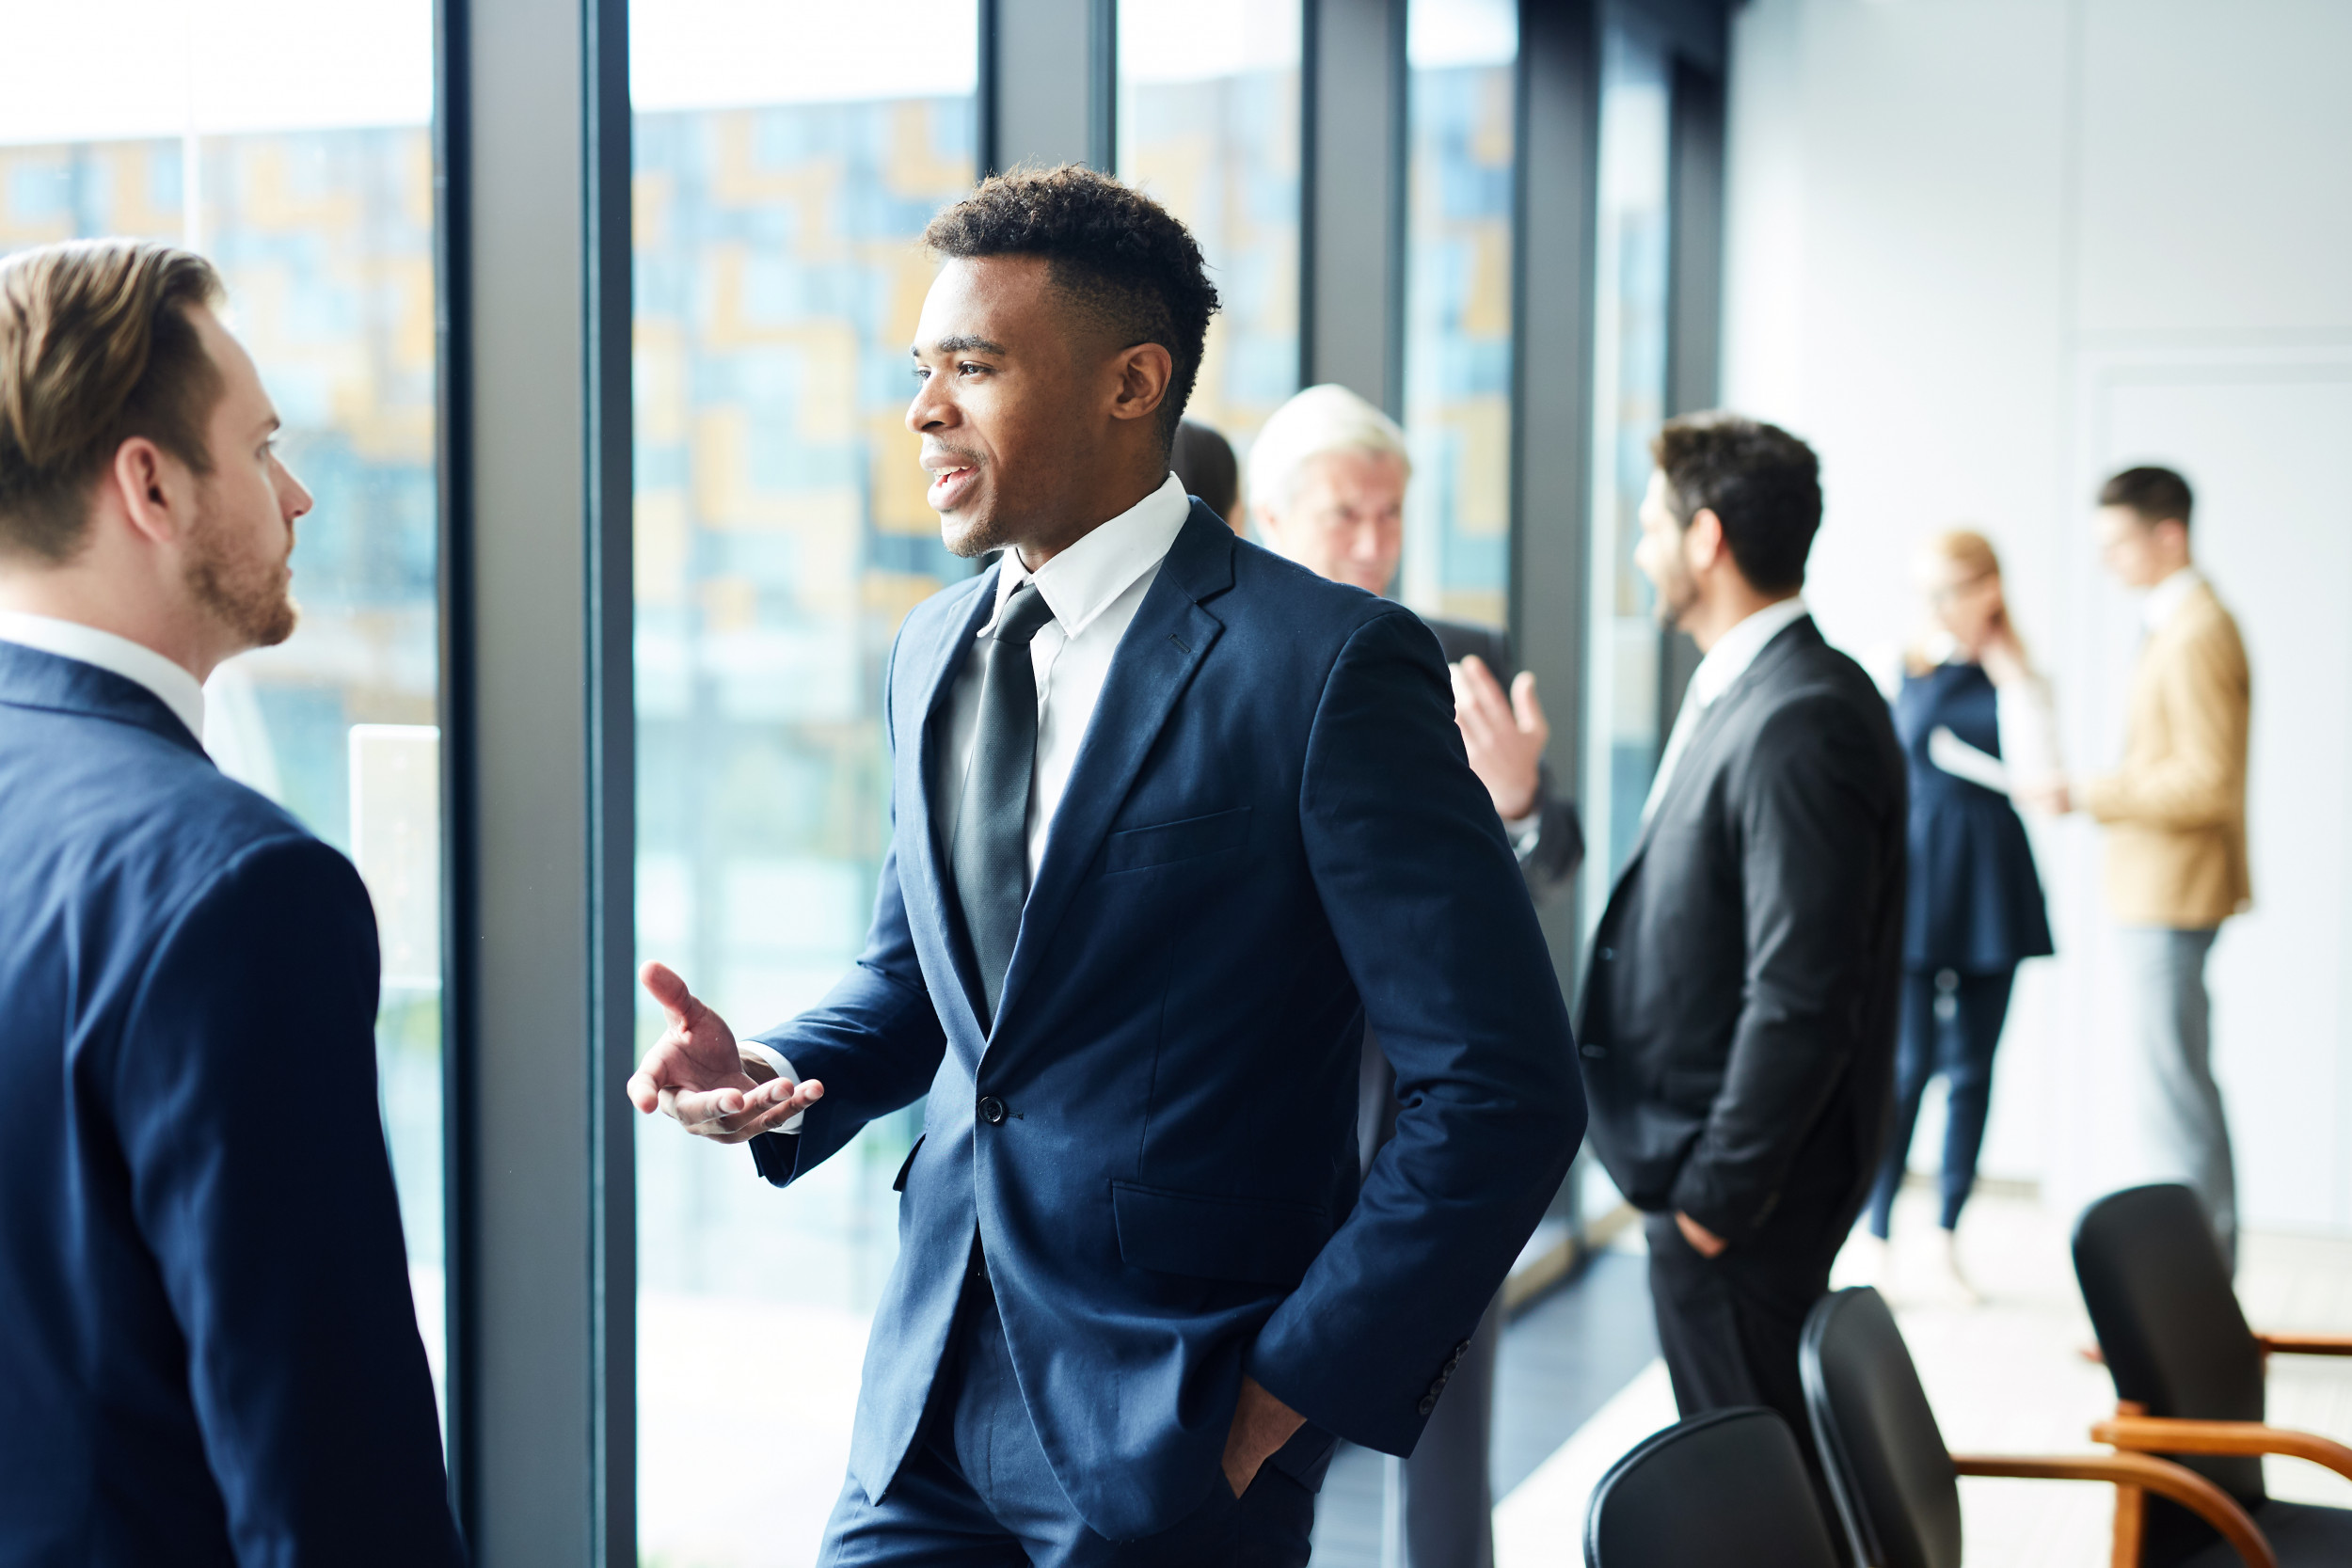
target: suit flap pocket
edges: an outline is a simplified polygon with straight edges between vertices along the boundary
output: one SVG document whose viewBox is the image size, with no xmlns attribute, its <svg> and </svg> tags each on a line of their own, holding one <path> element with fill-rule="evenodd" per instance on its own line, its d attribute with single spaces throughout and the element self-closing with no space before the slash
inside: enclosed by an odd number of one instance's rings
<svg viewBox="0 0 2352 1568">
<path fill-rule="evenodd" d="M 1136 870 L 1242 847 L 1247 843 L 1251 808 L 1244 807 L 1200 816 L 1119 832 L 1108 835 L 1104 851 L 1104 874 Z"/>
<path fill-rule="evenodd" d="M 1122 1260 L 1138 1268 L 1196 1277 L 1296 1286 L 1327 1241 L 1331 1230 L 1327 1211 L 1318 1206 L 1178 1192 L 1114 1180 L 1112 1187 L 1117 1231 Z"/>
<path fill-rule="evenodd" d="M 1724 1074 L 1721 1070 L 1676 1069 L 1667 1070 L 1663 1076 L 1664 1099 L 1669 1104 L 1690 1112 L 1702 1113 L 1709 1110 L 1720 1094 L 1724 1082 Z"/>
<path fill-rule="evenodd" d="M 923 1134 L 918 1136 L 898 1170 L 891 1185 L 891 1190 L 902 1194 L 905 1190 L 907 1180 L 916 1156 L 927 1136 Z"/>
</svg>

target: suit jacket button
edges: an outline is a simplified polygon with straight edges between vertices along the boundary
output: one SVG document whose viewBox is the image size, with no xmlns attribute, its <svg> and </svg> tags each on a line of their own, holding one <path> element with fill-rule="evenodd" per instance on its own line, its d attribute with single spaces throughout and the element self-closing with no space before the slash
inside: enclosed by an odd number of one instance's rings
<svg viewBox="0 0 2352 1568">
<path fill-rule="evenodd" d="M 1604 946 L 1597 949 L 1597 958 L 1603 961 L 1609 961 L 1613 959 L 1614 956 L 1613 948 Z"/>
<path fill-rule="evenodd" d="M 1425 1417 L 1433 1413 L 1437 1401 L 1436 1393 L 1431 1393 L 1421 1400 L 1416 1407 L 1419 1414 Z"/>
<path fill-rule="evenodd" d="M 1466 1340 L 1457 1344 L 1453 1353 L 1455 1362 L 1466 1356 L 1470 1347 L 1470 1342 Z"/>
<path fill-rule="evenodd" d="M 1606 1058 L 1607 1053 L 1606 1048 L 1598 1044 L 1587 1042 L 1580 1047 L 1581 1054 L 1588 1059 L 1597 1060 Z"/>
<path fill-rule="evenodd" d="M 1003 1102 L 995 1097 L 988 1096 L 980 1099 L 977 1107 L 978 1113 L 982 1119 L 992 1125 L 1001 1124 L 1006 1118 L 1007 1110 Z"/>
</svg>

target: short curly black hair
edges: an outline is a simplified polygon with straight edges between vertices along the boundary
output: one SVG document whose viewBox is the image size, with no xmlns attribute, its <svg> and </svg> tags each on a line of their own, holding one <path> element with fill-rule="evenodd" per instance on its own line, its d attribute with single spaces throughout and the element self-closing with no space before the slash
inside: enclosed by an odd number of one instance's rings
<svg viewBox="0 0 2352 1568">
<path fill-rule="evenodd" d="M 937 254 L 956 260 L 1019 254 L 1043 257 L 1055 285 L 1125 347 L 1154 341 L 1167 348 L 1173 363 L 1168 391 L 1158 412 L 1163 446 L 1171 442 L 1199 374 L 1209 321 L 1220 304 L 1198 245 L 1184 225 L 1139 190 L 1081 165 L 1065 165 L 1049 169 L 1019 168 L 989 178 L 970 196 L 941 212 L 927 228 L 924 244 Z"/>
<path fill-rule="evenodd" d="M 1713 411 L 1667 420 L 1652 443 L 1653 457 L 1666 479 L 1677 521 L 1684 528 L 1700 509 L 1714 511 L 1734 562 L 1750 585 L 1763 593 L 1784 593 L 1802 587 L 1810 546 L 1823 515 L 1818 459 L 1806 443 L 1777 426 L 1726 412 Z"/>
</svg>

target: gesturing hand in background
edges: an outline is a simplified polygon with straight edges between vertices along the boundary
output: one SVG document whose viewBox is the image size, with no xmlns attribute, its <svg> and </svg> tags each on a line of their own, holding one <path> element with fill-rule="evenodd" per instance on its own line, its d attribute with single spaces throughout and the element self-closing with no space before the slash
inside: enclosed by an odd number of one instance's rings
<svg viewBox="0 0 2352 1568">
<path fill-rule="evenodd" d="M 1488 790 L 1498 813 L 1505 821 L 1517 821 L 1534 812 L 1538 796 L 1541 760 L 1549 738 L 1549 725 L 1536 696 L 1534 674 L 1522 671 L 1515 679 L 1507 694 L 1486 664 L 1473 654 L 1452 666 L 1457 721 L 1470 767 Z"/>
<path fill-rule="evenodd" d="M 648 961 L 641 971 L 641 983 L 667 1016 L 668 1025 L 626 1085 L 629 1100 L 642 1114 L 662 1111 L 692 1133 L 732 1145 L 777 1129 L 822 1097 L 823 1085 L 815 1080 L 797 1085 L 745 1058 L 727 1022 L 692 994 L 680 976 L 659 961 Z"/>
</svg>

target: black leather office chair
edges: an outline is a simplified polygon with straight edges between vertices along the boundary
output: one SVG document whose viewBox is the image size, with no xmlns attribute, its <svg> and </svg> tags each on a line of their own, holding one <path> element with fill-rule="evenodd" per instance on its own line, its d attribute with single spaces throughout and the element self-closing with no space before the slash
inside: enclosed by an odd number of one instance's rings
<svg viewBox="0 0 2352 1568">
<path fill-rule="evenodd" d="M 1763 1408 L 1740 1408 L 1705 1414 L 1651 1435 L 1619 1460 L 1600 1481 L 1591 1498 L 1585 1531 L 1586 1568 L 1839 1568 L 1794 1435 L 1778 1414 Z"/>
<path fill-rule="evenodd" d="M 1828 1295 L 1809 1314 L 1801 1348 L 1801 1370 L 1819 1449 L 1857 1568 L 1962 1568 L 1962 1515 L 1957 1480 L 1962 1475 L 2102 1481 L 2171 1496 L 2212 1521 L 2217 1530 L 2237 1544 L 2250 1568 L 2276 1568 L 2276 1562 L 2245 1513 L 2213 1483 L 2169 1462 L 2140 1454 L 2058 1456 L 1960 1456 L 1948 1452 L 1893 1315 L 1875 1291 L 1857 1288 Z"/>
<path fill-rule="evenodd" d="M 2352 1449 L 2328 1439 L 2265 1425 L 2265 1358 L 2271 1353 L 2352 1354 L 2352 1337 L 2259 1335 L 2249 1327 L 2235 1297 L 2229 1264 L 2203 1210 L 2188 1187 L 2168 1183 L 2129 1189 L 2105 1197 L 2086 1211 L 2076 1227 L 2073 1252 L 2085 1303 L 2120 1401 L 2117 1418 L 2093 1427 L 2094 1438 L 2128 1451 L 2164 1453 L 2205 1476 L 2247 1510 L 2287 1568 L 2312 1564 L 2352 1564 L 2352 1512 L 2275 1501 L 2265 1489 L 2260 1456 L 2274 1453 L 2304 1458 L 2352 1478 Z M 2231 1560 L 2227 1549 L 2201 1522 L 2155 1498 L 2146 1506 L 2143 1546 L 2134 1568 L 2203 1567 Z"/>
</svg>

